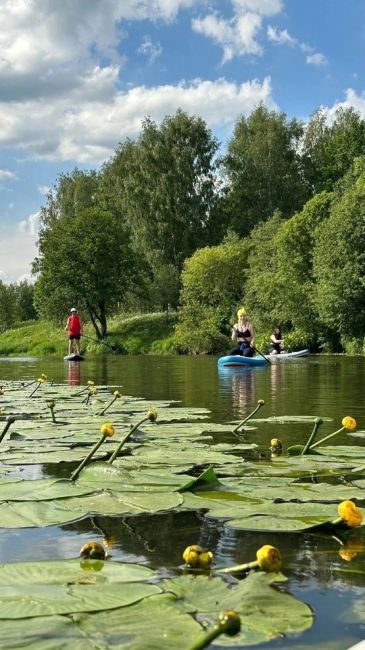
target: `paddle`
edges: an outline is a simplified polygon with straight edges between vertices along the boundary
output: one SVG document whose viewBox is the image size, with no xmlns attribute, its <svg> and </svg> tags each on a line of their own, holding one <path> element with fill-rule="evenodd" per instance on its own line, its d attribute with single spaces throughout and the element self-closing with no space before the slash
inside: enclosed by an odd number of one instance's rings
<svg viewBox="0 0 365 650">
<path fill-rule="evenodd" d="M 241 337 L 239 338 L 243 338 L 245 342 L 249 344 L 251 348 L 261 356 L 271 365 L 272 365 L 271 361 L 268 358 L 268 356 L 266 356 L 256 347 L 249 343 L 245 337 Z"/>
<path fill-rule="evenodd" d="M 93 341 L 100 344 L 105 346 L 109 348 L 114 352 L 118 351 L 116 345 L 110 345 L 101 340 L 96 339 L 91 337 L 84 334 L 81 334 L 81 336 L 85 338 Z"/>
</svg>

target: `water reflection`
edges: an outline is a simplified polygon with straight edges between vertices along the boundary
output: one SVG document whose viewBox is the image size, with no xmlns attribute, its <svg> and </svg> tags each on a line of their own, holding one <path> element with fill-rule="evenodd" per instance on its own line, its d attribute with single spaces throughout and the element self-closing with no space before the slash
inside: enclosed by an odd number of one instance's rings
<svg viewBox="0 0 365 650">
<path fill-rule="evenodd" d="M 68 362 L 68 372 L 67 383 L 72 386 L 79 386 L 81 383 L 81 362 Z"/>
<path fill-rule="evenodd" d="M 262 368 L 226 367 L 219 366 L 218 371 L 220 392 L 228 392 L 231 396 L 233 409 L 235 417 L 238 418 L 245 416 L 257 402 L 257 371 L 265 370 Z"/>
</svg>

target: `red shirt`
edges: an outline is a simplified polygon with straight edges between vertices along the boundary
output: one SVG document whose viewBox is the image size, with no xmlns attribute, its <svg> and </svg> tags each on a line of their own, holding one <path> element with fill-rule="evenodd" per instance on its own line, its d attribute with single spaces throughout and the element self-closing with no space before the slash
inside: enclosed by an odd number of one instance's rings
<svg viewBox="0 0 365 650">
<path fill-rule="evenodd" d="M 69 317 L 67 322 L 68 330 L 68 334 L 71 335 L 80 335 L 81 331 L 81 322 L 80 318 L 78 314 L 74 314 L 70 316 Z"/>
</svg>

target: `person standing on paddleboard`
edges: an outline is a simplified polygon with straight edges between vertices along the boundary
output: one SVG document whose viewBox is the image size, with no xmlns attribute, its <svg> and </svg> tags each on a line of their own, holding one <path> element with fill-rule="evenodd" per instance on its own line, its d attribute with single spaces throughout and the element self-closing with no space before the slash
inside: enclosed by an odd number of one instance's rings
<svg viewBox="0 0 365 650">
<path fill-rule="evenodd" d="M 68 351 L 69 356 L 73 353 L 80 355 L 80 340 L 82 333 L 82 322 L 77 310 L 74 306 L 70 311 L 70 315 L 67 319 L 67 321 L 65 329 L 68 333 L 69 344 Z"/>
<path fill-rule="evenodd" d="M 249 357 L 254 355 L 255 331 L 253 325 L 248 320 L 246 310 L 242 307 L 237 311 L 238 322 L 234 324 L 231 337 L 237 344 L 235 348 L 229 352 L 229 355 L 239 355 Z"/>
</svg>

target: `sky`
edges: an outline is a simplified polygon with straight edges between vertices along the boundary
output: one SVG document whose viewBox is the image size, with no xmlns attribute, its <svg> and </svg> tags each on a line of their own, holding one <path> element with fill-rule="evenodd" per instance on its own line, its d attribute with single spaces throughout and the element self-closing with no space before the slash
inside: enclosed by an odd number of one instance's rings
<svg viewBox="0 0 365 650">
<path fill-rule="evenodd" d="M 158 123 L 167 115 L 173 115 L 178 108 L 203 118 L 224 147 L 231 135 L 234 124 L 243 115 L 248 116 L 258 103 L 306 122 L 317 108 L 327 111 L 330 119 L 336 108 L 352 106 L 365 118 L 365 0 L 0 0 L 0 280 L 6 283 L 30 279 L 31 264 L 37 252 L 40 210 L 60 174 L 75 169 L 98 169 L 124 139 L 138 136 L 144 118 L 148 116 Z"/>
</svg>

